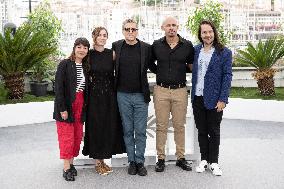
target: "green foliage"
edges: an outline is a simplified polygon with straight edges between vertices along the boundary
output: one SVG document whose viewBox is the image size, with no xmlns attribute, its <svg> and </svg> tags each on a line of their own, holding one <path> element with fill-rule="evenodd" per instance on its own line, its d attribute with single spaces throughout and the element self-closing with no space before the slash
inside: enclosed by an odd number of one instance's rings
<svg viewBox="0 0 284 189">
<path fill-rule="evenodd" d="M 214 2 L 210 0 L 205 3 L 202 7 L 197 7 L 192 14 L 188 17 L 187 26 L 191 31 L 193 35 L 195 35 L 197 40 L 199 26 L 202 21 L 205 20 L 209 20 L 214 23 L 218 32 L 220 39 L 221 43 L 225 45 L 228 43 L 228 39 L 230 34 L 230 32 L 225 31 L 223 26 L 224 16 L 221 11 L 222 7 L 223 7 L 221 3 L 215 2 Z"/>
<path fill-rule="evenodd" d="M 51 54 L 53 54 L 56 50 L 55 46 L 51 46 L 44 40 L 44 33 L 35 31 L 33 31 L 31 26 L 25 23 L 20 26 L 13 37 L 10 29 L 7 29 L 4 34 L 4 36 L 0 34 L 0 75 L 7 75 L 15 73 L 24 73 L 34 65 L 39 64 Z"/>
<path fill-rule="evenodd" d="M 45 0 L 39 4 L 34 10 L 31 14 L 28 15 L 28 21 L 31 26 L 32 30 L 36 32 L 40 32 L 44 33 L 44 40 L 49 44 L 53 46 L 54 45 L 58 48 L 60 33 L 63 31 L 61 22 L 52 11 L 51 8 L 50 3 L 49 5 L 48 1 Z"/>
<path fill-rule="evenodd" d="M 61 53 L 59 50 L 59 41 L 60 33 L 63 31 L 61 22 L 52 11 L 50 5 L 48 1 L 44 1 L 28 16 L 29 24 L 30 24 L 33 31 L 40 32 L 44 34 L 43 37 L 47 44 L 56 48 L 56 51 L 49 56 L 40 63 L 39 64 L 35 64 L 30 70 L 31 75 L 30 76 L 33 81 L 41 82 L 45 80 L 52 80 L 51 76 L 52 77 L 54 77 L 54 71 L 56 66 L 56 62 Z"/>
<path fill-rule="evenodd" d="M 260 40 L 256 46 L 253 46 L 253 44 L 249 42 L 247 44 L 247 48 L 243 50 L 238 50 L 238 53 L 235 59 L 237 62 L 243 64 L 257 68 L 258 70 L 271 68 L 277 61 L 278 60 L 284 56 L 284 37 L 278 37 L 276 38 L 271 38 L 264 42 Z"/>
<path fill-rule="evenodd" d="M 4 85 L 0 80 L 0 103 L 4 102 L 6 100 L 8 96 L 8 91 L 4 86 Z"/>
<path fill-rule="evenodd" d="M 55 73 L 56 65 L 54 61 L 49 59 L 46 59 L 42 61 L 41 64 L 37 64 L 32 67 L 29 71 L 30 71 L 29 74 L 30 78 L 32 81 L 41 82 L 48 81 L 46 82 L 50 82 L 55 79 L 54 78 Z"/>
<path fill-rule="evenodd" d="M 275 100 L 284 101 L 284 89 L 283 87 L 279 87 L 275 88 L 275 95 L 271 96 L 264 96 L 260 94 L 258 88 L 246 87 L 232 87 L 230 91 L 230 98 L 237 98 L 252 99 L 256 99 L 271 100 Z"/>
<path fill-rule="evenodd" d="M 233 60 L 232 65 L 232 67 L 248 67 L 248 65 L 247 64 L 243 64 Z"/>
<path fill-rule="evenodd" d="M 37 97 L 28 93 L 26 93 L 22 99 L 12 99 L 14 100 L 8 99 L 4 99 L 1 101 L 0 99 L 0 104 L 12 104 L 21 103 L 36 102 L 53 101 L 54 99 L 54 94 L 49 94 L 45 96 L 43 96 Z"/>
</svg>

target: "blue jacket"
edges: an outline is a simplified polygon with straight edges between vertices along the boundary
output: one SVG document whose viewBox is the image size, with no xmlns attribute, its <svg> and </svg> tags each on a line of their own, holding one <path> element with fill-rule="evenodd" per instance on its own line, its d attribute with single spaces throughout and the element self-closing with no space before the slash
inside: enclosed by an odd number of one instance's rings
<svg viewBox="0 0 284 189">
<path fill-rule="evenodd" d="M 218 101 L 225 102 L 227 105 L 231 85 L 232 75 L 232 51 L 225 47 L 220 53 L 216 49 L 213 53 L 210 61 L 208 67 L 207 71 L 204 78 L 204 88 L 203 93 L 204 105 L 206 109 L 214 109 Z M 195 51 L 193 66 L 192 71 L 192 84 L 191 101 L 193 101 L 195 93 L 198 76 L 198 59 L 202 45 L 202 43 L 194 47 Z"/>
</svg>

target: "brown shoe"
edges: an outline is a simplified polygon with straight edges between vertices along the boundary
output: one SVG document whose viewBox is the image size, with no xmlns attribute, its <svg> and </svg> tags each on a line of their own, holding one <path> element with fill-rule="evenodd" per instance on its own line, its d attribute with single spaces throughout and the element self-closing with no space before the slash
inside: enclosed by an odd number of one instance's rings
<svg viewBox="0 0 284 189">
<path fill-rule="evenodd" d="M 100 163 L 96 165 L 95 168 L 96 172 L 101 175 L 104 175 L 102 176 L 108 175 L 108 173 L 104 167 L 102 163 Z"/>
<path fill-rule="evenodd" d="M 102 162 L 102 164 L 104 168 L 107 172 L 108 173 L 109 173 L 113 172 L 112 168 L 108 166 L 105 162 Z"/>
</svg>

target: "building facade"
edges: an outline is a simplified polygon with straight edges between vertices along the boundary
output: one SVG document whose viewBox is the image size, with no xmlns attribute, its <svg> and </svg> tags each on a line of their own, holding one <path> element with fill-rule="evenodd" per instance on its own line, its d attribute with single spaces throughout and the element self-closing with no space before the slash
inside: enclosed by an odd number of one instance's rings
<svg viewBox="0 0 284 189">
<path fill-rule="evenodd" d="M 132 17 L 138 22 L 139 28 L 139 38 L 151 44 L 153 40 L 164 35 L 160 28 L 162 22 L 165 17 L 170 15 L 178 18 L 180 26 L 180 34 L 191 41 L 193 37 L 190 31 L 186 26 L 188 16 L 193 12 L 196 7 L 201 7 L 205 0 L 195 1 L 197 0 L 157 0 L 148 7 L 145 0 L 138 1 L 132 0 L 78 0 L 74 1 L 66 0 L 50 0 L 52 9 L 56 16 L 61 20 L 64 31 L 61 35 L 61 48 L 64 53 L 69 53 L 73 42 L 76 37 L 83 36 L 91 40 L 91 33 L 94 27 L 99 26 L 103 26 L 107 28 L 109 33 L 109 39 L 106 47 L 110 47 L 112 41 L 122 38 L 122 30 L 121 25 L 124 19 Z M 230 44 L 232 48 L 245 46 L 248 41 L 256 42 L 260 39 L 266 39 L 276 35 L 283 34 L 284 12 L 284 0 L 274 0 L 273 6 L 269 0 L 218 0 L 224 5 L 222 10 L 225 16 L 224 28 L 232 32 L 230 39 Z M 0 0 L 0 26 L 2 30 L 5 23 L 12 22 L 18 26 L 27 19 L 26 17 L 29 12 L 29 6 L 28 1 L 16 0 Z M 32 0 L 32 10 L 42 1 L 40 0 Z"/>
</svg>

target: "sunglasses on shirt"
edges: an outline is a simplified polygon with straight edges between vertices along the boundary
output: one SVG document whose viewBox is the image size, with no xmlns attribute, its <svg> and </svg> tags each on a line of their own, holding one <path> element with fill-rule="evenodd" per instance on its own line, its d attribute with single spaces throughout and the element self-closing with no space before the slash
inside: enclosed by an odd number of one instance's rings
<svg viewBox="0 0 284 189">
<path fill-rule="evenodd" d="M 130 31 L 135 32 L 139 30 L 136 28 L 124 28 L 125 31 L 130 32 Z"/>
</svg>

